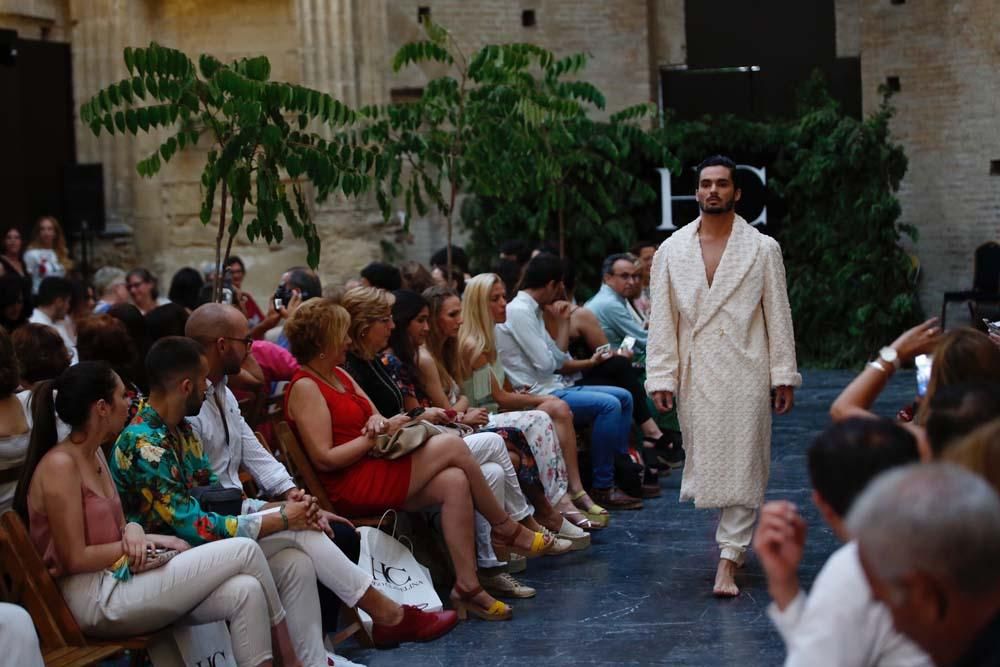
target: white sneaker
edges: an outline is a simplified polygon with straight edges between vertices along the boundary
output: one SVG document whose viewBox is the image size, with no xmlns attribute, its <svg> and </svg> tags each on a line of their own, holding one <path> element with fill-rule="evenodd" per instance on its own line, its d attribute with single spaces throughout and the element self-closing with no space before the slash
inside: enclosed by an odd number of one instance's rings
<svg viewBox="0 0 1000 667">
<path fill-rule="evenodd" d="M 529 586 L 523 584 L 517 580 L 507 572 L 503 572 L 491 576 L 480 574 L 479 579 L 481 585 L 487 592 L 496 597 L 517 598 L 530 598 L 536 596 L 536 590 Z"/>
<path fill-rule="evenodd" d="M 591 543 L 591 537 L 589 533 L 571 523 L 567 519 L 563 518 L 561 527 L 556 535 L 557 538 L 570 541 L 572 544 L 570 551 L 576 551 L 583 550 L 589 547 Z"/>
<path fill-rule="evenodd" d="M 508 573 L 515 574 L 523 572 L 527 570 L 527 557 L 514 553 L 510 553 L 508 559 Z"/>
</svg>

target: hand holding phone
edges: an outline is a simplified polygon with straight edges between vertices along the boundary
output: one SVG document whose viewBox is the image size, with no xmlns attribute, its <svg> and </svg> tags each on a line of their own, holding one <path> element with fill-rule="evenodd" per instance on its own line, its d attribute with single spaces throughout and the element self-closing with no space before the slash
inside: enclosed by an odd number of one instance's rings
<svg viewBox="0 0 1000 667">
<path fill-rule="evenodd" d="M 631 336 L 626 336 L 622 341 L 619 350 L 627 351 L 631 352 L 633 349 L 636 342 L 636 338 Z"/>
<path fill-rule="evenodd" d="M 600 356 L 608 356 L 611 352 L 611 348 L 610 344 L 604 344 L 595 349 L 595 353 Z"/>
</svg>

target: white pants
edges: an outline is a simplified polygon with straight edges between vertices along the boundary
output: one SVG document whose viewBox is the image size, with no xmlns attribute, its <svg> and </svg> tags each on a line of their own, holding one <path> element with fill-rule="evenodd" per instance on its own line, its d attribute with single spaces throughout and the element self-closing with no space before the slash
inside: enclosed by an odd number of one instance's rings
<svg viewBox="0 0 1000 667">
<path fill-rule="evenodd" d="M 534 513 L 533 508 L 526 500 L 520 488 L 516 473 L 502 437 L 495 433 L 486 432 L 467 435 L 464 439 L 474 458 L 481 467 L 484 476 L 498 502 L 502 505 L 514 521 L 519 521 Z M 476 534 L 477 562 L 480 567 L 495 567 L 503 564 L 497 558 L 491 543 L 492 526 L 480 513 L 476 512 Z"/>
<path fill-rule="evenodd" d="M 193 624 L 227 621 L 232 639 L 234 657 L 239 665 L 255 666 L 272 658 L 271 627 L 285 619 L 286 612 L 264 555 L 255 541 L 244 538 L 231 538 L 202 545 L 179 554 L 163 567 L 135 575 L 128 581 L 118 581 L 106 570 L 63 577 L 58 581 L 62 594 L 84 633 L 103 638 L 124 637 L 151 632 L 180 621 Z"/>
<path fill-rule="evenodd" d="M 4 663 L 21 667 L 43 667 L 44 665 L 36 632 L 30 614 L 23 608 L 15 604 L 0 603 L 0 646 L 2 646 Z"/>
<path fill-rule="evenodd" d="M 746 551 L 751 542 L 758 512 L 757 508 L 739 506 L 723 507 L 716 533 L 716 540 L 720 549 L 720 558 L 730 560 L 742 565 L 745 559 Z"/>
</svg>

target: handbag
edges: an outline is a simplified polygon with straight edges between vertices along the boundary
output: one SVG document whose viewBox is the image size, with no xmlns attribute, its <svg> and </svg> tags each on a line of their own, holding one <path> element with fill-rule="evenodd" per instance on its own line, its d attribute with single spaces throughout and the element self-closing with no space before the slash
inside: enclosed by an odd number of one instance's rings
<svg viewBox="0 0 1000 667">
<path fill-rule="evenodd" d="M 206 486 L 193 487 L 189 489 L 191 496 L 197 500 L 202 510 L 226 516 L 238 516 L 242 513 L 243 495 L 243 490 L 224 487 L 219 482 Z"/>
<path fill-rule="evenodd" d="M 421 420 L 406 425 L 392 435 L 381 435 L 377 437 L 375 446 L 369 451 L 369 455 L 374 458 L 394 459 L 399 458 L 413 451 L 424 444 L 427 440 L 440 433 L 439 428 L 427 421 Z"/>
</svg>

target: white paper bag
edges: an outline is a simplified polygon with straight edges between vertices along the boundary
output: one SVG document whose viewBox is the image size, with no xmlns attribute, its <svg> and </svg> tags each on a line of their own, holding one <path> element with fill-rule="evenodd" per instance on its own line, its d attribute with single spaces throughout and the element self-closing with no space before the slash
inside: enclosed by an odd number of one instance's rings
<svg viewBox="0 0 1000 667">
<path fill-rule="evenodd" d="M 176 625 L 165 634 L 164 641 L 169 641 L 171 637 L 182 659 L 184 667 L 238 667 L 233 654 L 230 635 L 224 620 L 212 623 L 196 625 Z M 150 651 L 155 667 L 161 667 L 161 663 L 171 661 L 157 660 L 160 655 L 167 656 L 171 654 Z"/>
<path fill-rule="evenodd" d="M 425 611 L 441 611 L 443 607 L 440 599 L 434 589 L 429 571 L 418 562 L 408 548 L 394 537 L 376 528 L 363 526 L 359 528 L 360 540 L 360 554 L 358 566 L 373 577 L 373 587 L 397 603 L 421 607 Z M 371 634 L 372 618 L 359 608 L 358 613 L 366 632 Z"/>
</svg>

